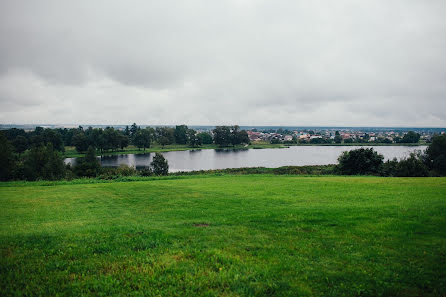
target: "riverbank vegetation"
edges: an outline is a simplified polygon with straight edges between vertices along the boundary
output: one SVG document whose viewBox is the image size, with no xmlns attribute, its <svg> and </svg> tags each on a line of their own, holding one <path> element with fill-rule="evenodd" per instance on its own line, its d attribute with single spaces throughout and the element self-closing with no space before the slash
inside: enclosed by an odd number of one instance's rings
<svg viewBox="0 0 446 297">
<path fill-rule="evenodd" d="M 446 294 L 446 260 L 444 252 L 446 244 L 446 178 L 323 177 L 307 177 L 267 175 L 221 176 L 202 175 L 158 178 L 146 181 L 113 183 L 78 184 L 74 181 L 60 185 L 38 182 L 24 183 L 16 182 L 0 184 L 0 261 L 1 273 L 0 284 L 2 296 L 72 296 L 91 295 L 124 296 L 340 296 L 442 296 Z"/>
<path fill-rule="evenodd" d="M 156 165 L 140 170 L 124 166 L 117 168 L 101 168 L 95 156 L 95 150 L 91 145 L 86 156 L 78 159 L 77 163 L 73 166 L 64 164 L 62 154 L 54 149 L 50 143 L 45 145 L 35 146 L 21 154 L 15 153 L 13 147 L 4 135 L 0 134 L 1 157 L 0 180 L 22 179 L 29 180 L 46 180 L 73 179 L 83 177 L 116 178 L 123 176 L 137 176 L 164 175 L 168 174 L 168 170 L 155 170 Z M 371 148 L 361 148 L 345 152 L 339 157 L 337 166 L 302 166 L 298 167 L 292 166 L 282 167 L 278 169 L 243 169 L 239 171 L 235 169 L 230 169 L 225 172 L 240 174 L 244 172 L 250 173 L 254 170 L 266 171 L 270 173 L 283 172 L 283 174 L 322 174 L 355 175 L 404 176 L 439 176 L 446 175 L 446 135 L 435 136 L 425 152 L 413 153 L 410 157 L 399 160 L 394 159 L 383 162 L 384 157 L 376 152 Z M 158 159 L 163 159 L 164 164 L 160 164 L 159 168 L 168 168 L 167 162 L 161 154 L 155 153 Z M 211 174 L 217 172 L 210 170 Z M 203 175 L 204 171 L 198 171 Z"/>
</svg>

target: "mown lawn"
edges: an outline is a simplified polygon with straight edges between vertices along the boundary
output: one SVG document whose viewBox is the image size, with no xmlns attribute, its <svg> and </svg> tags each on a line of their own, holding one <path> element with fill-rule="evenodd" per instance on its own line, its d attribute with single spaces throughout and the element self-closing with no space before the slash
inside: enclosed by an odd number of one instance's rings
<svg viewBox="0 0 446 297">
<path fill-rule="evenodd" d="M 199 176 L 163 180 L 46 186 L 36 183 L 0 183 L 0 296 L 21 295 L 34 296 L 127 295 L 156 296 L 444 296 L 446 292 L 446 178 L 315 177 L 258 175 L 229 176 Z"/>
</svg>

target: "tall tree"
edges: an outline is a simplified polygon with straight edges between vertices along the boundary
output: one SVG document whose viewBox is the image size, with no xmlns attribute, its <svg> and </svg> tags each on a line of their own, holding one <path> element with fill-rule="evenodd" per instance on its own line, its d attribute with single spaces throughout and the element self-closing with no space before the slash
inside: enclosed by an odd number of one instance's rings
<svg viewBox="0 0 446 297">
<path fill-rule="evenodd" d="M 217 145 L 222 146 L 228 146 L 230 143 L 231 145 L 231 131 L 230 127 L 226 126 L 218 126 L 213 130 L 214 136 L 214 141 Z"/>
<path fill-rule="evenodd" d="M 188 127 L 185 125 L 177 125 L 175 128 L 174 137 L 175 135 L 175 142 L 178 144 L 186 144 L 188 141 Z"/>
<path fill-rule="evenodd" d="M 93 146 L 89 146 L 89 147 L 85 156 L 86 157 L 80 158 L 78 159 L 76 164 L 74 167 L 74 171 L 78 176 L 82 176 L 93 177 L 97 176 L 100 171 L 100 164 L 95 154 L 95 150 Z"/>
<path fill-rule="evenodd" d="M 437 174 L 446 175 L 446 134 L 441 134 L 443 135 L 438 135 L 433 137 L 432 142 L 426 150 L 426 162 L 430 168 L 434 170 Z"/>
<path fill-rule="evenodd" d="M 147 129 L 142 129 L 137 132 L 134 140 L 134 144 L 140 149 L 141 148 L 145 149 L 150 147 L 151 142 L 151 138 L 152 136 L 149 130 Z"/>
<path fill-rule="evenodd" d="M 12 147 L 7 138 L 1 131 L 0 134 L 0 180 L 5 181 L 13 178 L 16 164 L 15 163 L 15 159 L 12 151 Z"/>
<path fill-rule="evenodd" d="M 15 150 L 19 155 L 19 156 L 28 149 L 28 141 L 26 137 L 19 135 L 14 139 L 13 144 Z"/>
<path fill-rule="evenodd" d="M 65 167 L 63 159 L 59 152 L 53 149 L 52 144 L 48 143 L 50 144 L 38 146 L 34 146 L 25 154 L 24 167 L 24 175 L 27 180 L 35 180 L 39 179 L 50 180 L 55 180 L 62 179 L 65 175 Z"/>
<path fill-rule="evenodd" d="M 213 140 L 212 135 L 206 132 L 201 132 L 197 134 L 197 138 L 198 138 L 201 144 L 212 144 L 213 142 Z"/>
</svg>

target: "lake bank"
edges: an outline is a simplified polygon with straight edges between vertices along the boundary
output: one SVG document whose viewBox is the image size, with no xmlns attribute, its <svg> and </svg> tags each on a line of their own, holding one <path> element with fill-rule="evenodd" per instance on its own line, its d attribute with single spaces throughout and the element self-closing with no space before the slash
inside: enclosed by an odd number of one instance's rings
<svg viewBox="0 0 446 297">
<path fill-rule="evenodd" d="M 102 156 L 107 156 L 131 154 L 143 154 L 159 152 L 182 151 L 194 150 L 209 149 L 262 149 L 287 148 L 293 146 L 344 146 L 348 147 L 353 146 L 412 146 L 414 147 L 428 145 L 424 143 L 411 144 L 395 143 L 391 144 L 381 143 L 347 143 L 338 144 L 334 143 L 328 144 L 281 144 L 257 143 L 248 145 L 242 145 L 226 147 L 222 147 L 212 144 L 199 146 L 194 148 L 186 145 L 167 145 L 163 147 L 159 145 L 153 145 L 149 148 L 144 149 L 139 149 L 133 146 L 130 146 L 122 150 L 102 152 Z M 65 147 L 65 151 L 62 155 L 67 158 L 83 157 L 86 154 L 77 152 L 74 147 Z M 99 151 L 97 155 L 101 155 Z"/>
<path fill-rule="evenodd" d="M 250 149 L 246 148 L 234 149 L 197 149 L 193 150 L 171 151 L 163 152 L 164 157 L 168 160 L 170 172 L 210 170 L 231 168 L 254 167 L 258 167 L 275 168 L 285 166 L 300 166 L 319 165 L 336 164 L 339 156 L 343 151 L 356 149 L 364 146 L 291 146 L 287 148 L 277 149 L 266 148 L 262 149 Z M 98 157 L 103 167 L 117 167 L 124 165 L 135 167 L 139 169 L 149 166 L 153 158 L 154 153 L 147 153 L 145 154 L 124 154 Z M 410 153 L 416 150 L 424 150 L 427 146 L 373 146 L 374 150 L 383 155 L 385 160 L 395 158 L 399 159 L 408 157 Z M 76 158 L 67 158 L 64 162 L 75 164 Z"/>
</svg>

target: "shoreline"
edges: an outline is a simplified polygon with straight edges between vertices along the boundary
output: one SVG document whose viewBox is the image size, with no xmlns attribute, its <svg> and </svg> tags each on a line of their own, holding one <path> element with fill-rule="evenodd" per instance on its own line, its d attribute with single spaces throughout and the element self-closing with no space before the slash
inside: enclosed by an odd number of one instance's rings
<svg viewBox="0 0 446 297">
<path fill-rule="evenodd" d="M 333 143 L 321 144 L 274 144 L 261 143 L 257 144 L 252 144 L 245 146 L 240 146 L 220 147 L 216 145 L 204 145 L 200 147 L 190 147 L 183 145 L 168 145 L 163 148 L 162 146 L 156 145 L 145 150 L 139 150 L 131 145 L 127 149 L 116 151 L 102 153 L 104 154 L 97 153 L 97 156 L 110 156 L 117 155 L 140 154 L 144 154 L 160 152 L 181 151 L 190 151 L 207 149 L 222 150 L 230 150 L 253 149 L 279 149 L 288 148 L 294 146 L 344 146 L 348 147 L 353 146 L 406 146 L 410 147 L 427 146 L 427 143 L 419 143 L 415 144 L 407 143 L 394 143 L 390 144 L 382 143 L 359 143 L 337 144 Z M 85 153 L 79 153 L 72 147 L 66 147 L 66 151 L 62 154 L 65 159 L 70 158 L 84 157 Z"/>
</svg>

